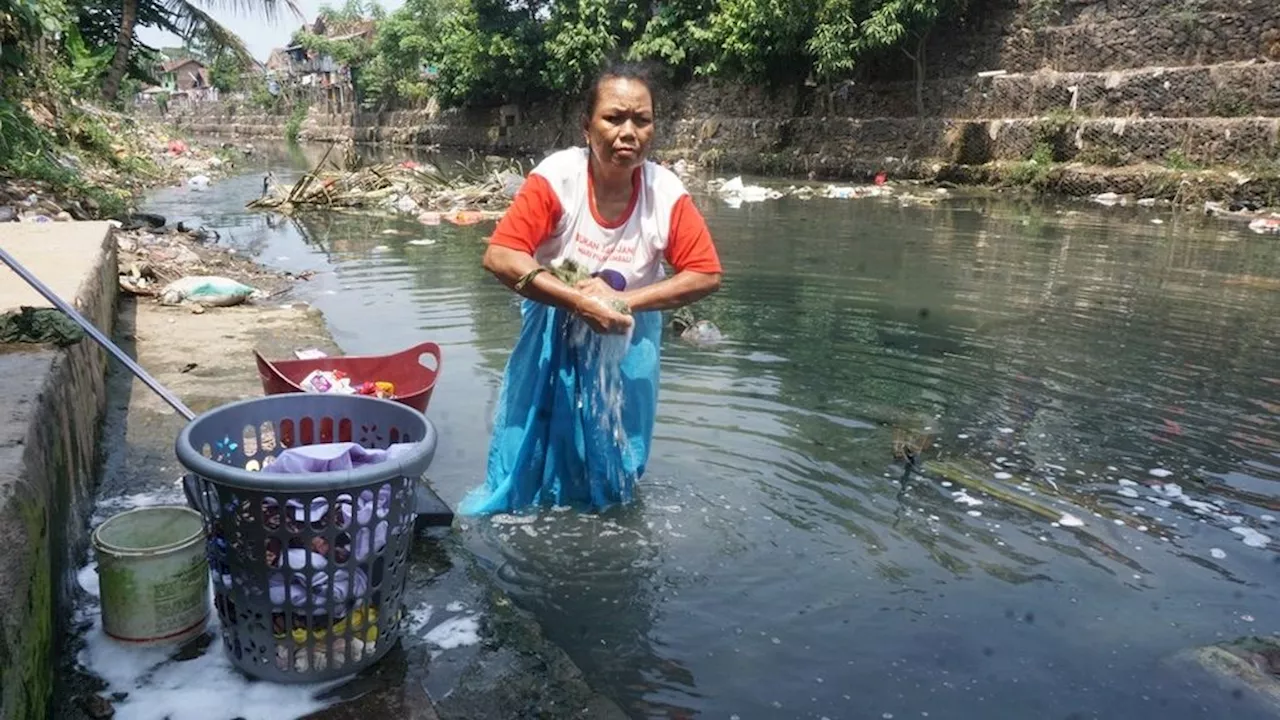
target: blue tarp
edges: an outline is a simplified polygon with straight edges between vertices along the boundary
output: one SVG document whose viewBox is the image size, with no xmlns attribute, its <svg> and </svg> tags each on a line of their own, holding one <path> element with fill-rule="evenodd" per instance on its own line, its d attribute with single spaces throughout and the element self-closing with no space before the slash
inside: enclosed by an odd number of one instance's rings
<svg viewBox="0 0 1280 720">
<path fill-rule="evenodd" d="M 662 316 L 660 311 L 636 312 L 631 337 L 597 335 L 566 311 L 524 299 L 521 306 L 523 328 L 507 366 L 496 412 L 485 485 L 470 492 L 458 507 L 463 516 L 518 511 L 537 505 L 573 506 L 588 511 L 631 500 L 636 481 L 644 474 L 655 421 L 659 381 Z M 608 401 L 621 396 L 621 413 Z M 621 363 L 610 362 L 610 355 L 622 355 Z M 620 385 L 621 393 L 610 391 Z"/>
</svg>

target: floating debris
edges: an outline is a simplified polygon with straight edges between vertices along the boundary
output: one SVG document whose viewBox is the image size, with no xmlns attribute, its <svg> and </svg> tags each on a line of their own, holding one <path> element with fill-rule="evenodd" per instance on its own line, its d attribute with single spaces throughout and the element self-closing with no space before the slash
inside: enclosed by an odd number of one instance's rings
<svg viewBox="0 0 1280 720">
<path fill-rule="evenodd" d="M 1271 706 L 1280 708 L 1280 642 L 1274 638 L 1253 636 L 1240 638 L 1233 641 L 1197 648 L 1181 653 L 1178 657 L 1195 663 L 1230 686 L 1242 686 L 1254 693 L 1254 697 L 1267 703 Z"/>
<path fill-rule="evenodd" d="M 1251 221 L 1248 227 L 1251 231 L 1261 234 L 1280 234 L 1280 215 L 1272 215 L 1268 217 L 1260 217 Z"/>
<path fill-rule="evenodd" d="M 448 175 L 432 165 L 408 161 L 343 169 L 333 166 L 323 171 L 329 150 L 314 170 L 304 175 L 291 187 L 272 186 L 266 194 L 247 203 L 246 208 L 253 210 L 270 210 L 286 214 L 302 209 L 388 210 L 417 216 L 425 225 L 437 224 L 442 220 L 459 224 L 468 224 L 498 218 L 509 205 L 525 179 L 523 169 L 516 161 L 507 166 L 495 166 L 489 162 L 476 169 L 460 161 L 457 173 Z"/>
</svg>

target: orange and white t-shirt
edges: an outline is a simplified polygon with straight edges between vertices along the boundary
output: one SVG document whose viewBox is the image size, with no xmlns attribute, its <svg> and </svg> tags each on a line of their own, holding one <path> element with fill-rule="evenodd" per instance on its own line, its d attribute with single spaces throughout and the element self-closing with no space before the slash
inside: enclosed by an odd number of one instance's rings
<svg viewBox="0 0 1280 720">
<path fill-rule="evenodd" d="M 665 274 L 662 264 L 664 259 L 678 272 L 685 270 L 706 273 L 721 273 L 721 265 L 704 218 L 693 203 L 681 180 L 671 171 L 648 160 L 638 169 L 630 206 L 616 222 L 608 223 L 598 214 L 595 202 L 587 147 L 577 147 L 558 151 L 545 158 L 532 170 L 490 238 L 492 244 L 528 252 L 544 267 L 558 260 L 572 259 L 592 273 L 613 269 L 624 278 L 627 290 L 643 287 L 661 280 Z"/>
</svg>

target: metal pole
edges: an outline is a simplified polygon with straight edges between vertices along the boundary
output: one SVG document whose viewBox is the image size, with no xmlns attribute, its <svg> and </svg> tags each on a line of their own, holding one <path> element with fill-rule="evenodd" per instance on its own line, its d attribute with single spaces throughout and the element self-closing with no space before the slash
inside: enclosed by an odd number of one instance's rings
<svg viewBox="0 0 1280 720">
<path fill-rule="evenodd" d="M 150 375 L 71 306 L 60 298 L 22 266 L 22 265 L 0 246 L 0 259 L 46 299 L 71 318 L 79 325 L 99 344 L 123 364 L 139 379 L 188 421 L 195 417 L 194 412 Z"/>
</svg>

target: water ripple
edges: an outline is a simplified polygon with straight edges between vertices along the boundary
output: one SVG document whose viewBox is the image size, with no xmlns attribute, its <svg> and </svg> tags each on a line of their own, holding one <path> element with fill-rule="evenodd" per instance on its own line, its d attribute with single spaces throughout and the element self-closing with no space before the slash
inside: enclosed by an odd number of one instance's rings
<svg viewBox="0 0 1280 720">
<path fill-rule="evenodd" d="M 1152 226 L 1149 211 L 1033 205 L 961 198 L 922 207 L 877 201 L 784 200 L 736 210 L 700 197 L 727 268 L 723 290 L 694 309 L 724 331 L 724 343 L 695 348 L 670 335 L 664 345 L 659 418 L 647 475 L 635 504 L 596 516 L 556 511 L 469 523 L 464 539 L 516 600 L 542 620 L 545 631 L 635 717 L 930 715 L 966 718 L 1072 712 L 1136 717 L 1156 697 L 1170 717 L 1249 715 L 1236 700 L 1198 691 L 1158 663 L 1177 649 L 1235 634 L 1280 632 L 1274 571 L 1280 537 L 1280 382 L 1273 365 L 1280 336 L 1280 256 L 1273 241 L 1181 218 Z M 520 323 L 515 300 L 479 268 L 483 229 L 420 227 L 405 219 L 320 218 L 272 228 L 238 214 L 228 199 L 209 214 L 266 255 L 324 266 L 334 277 L 317 300 L 348 352 L 381 352 L 429 338 L 443 344 L 446 369 L 431 406 L 443 439 L 431 479 L 455 500 L 481 480 L 497 384 Z M 902 442 L 924 443 L 922 469 L 910 474 L 893 454 Z M 431 246 L 406 244 L 429 233 Z"/>
</svg>

